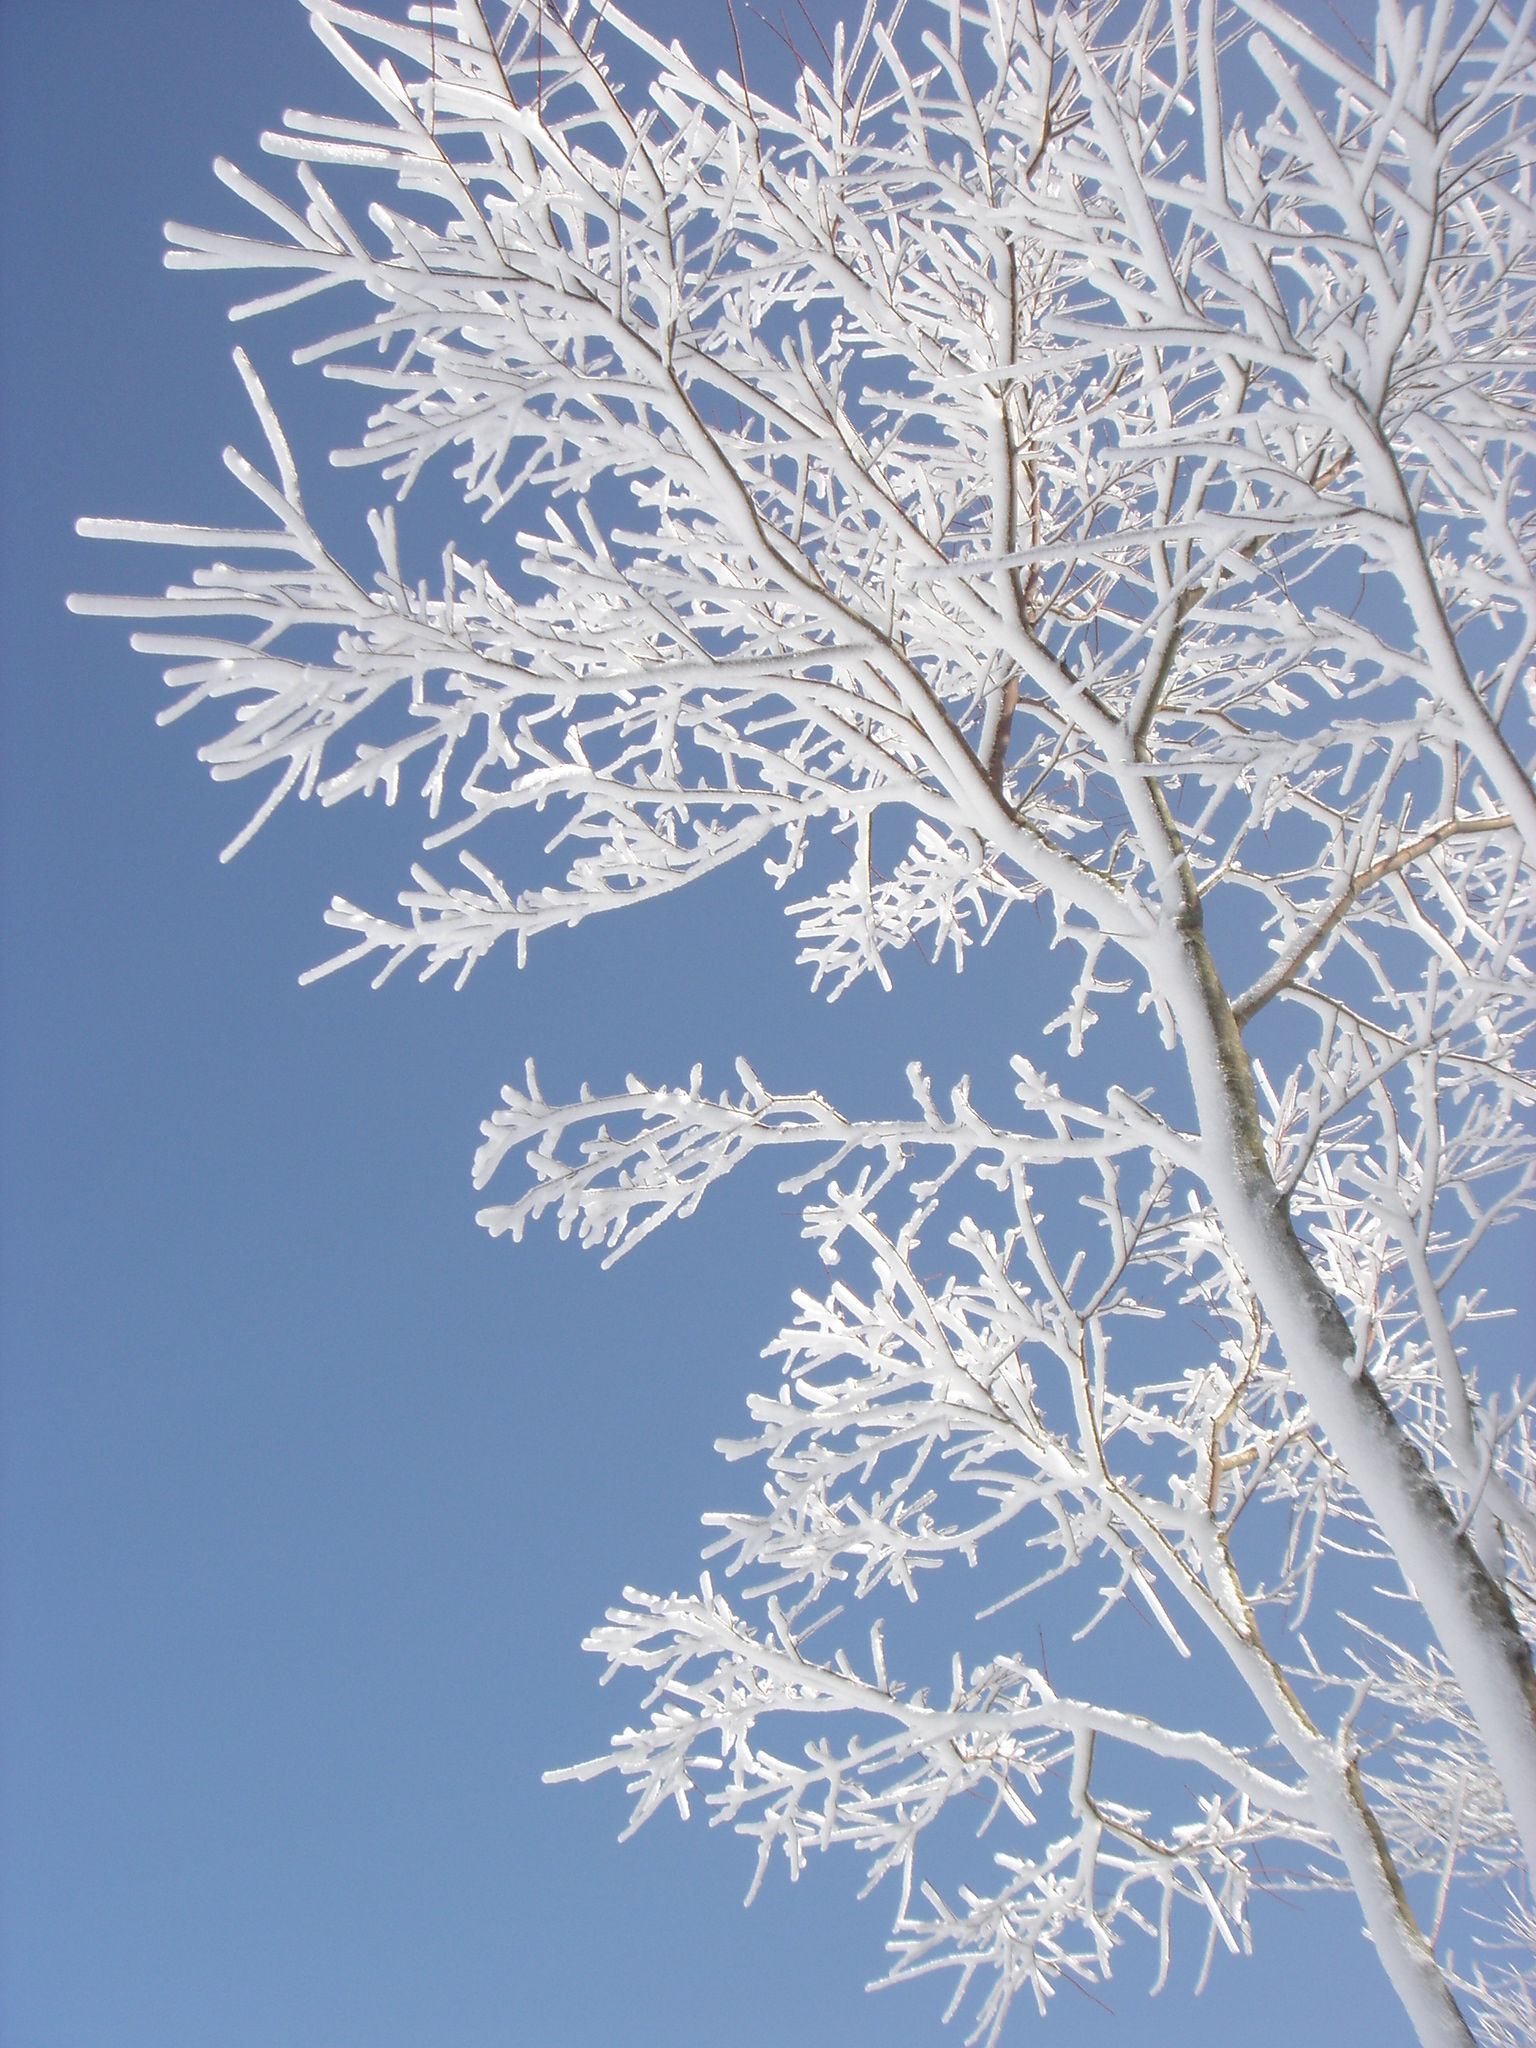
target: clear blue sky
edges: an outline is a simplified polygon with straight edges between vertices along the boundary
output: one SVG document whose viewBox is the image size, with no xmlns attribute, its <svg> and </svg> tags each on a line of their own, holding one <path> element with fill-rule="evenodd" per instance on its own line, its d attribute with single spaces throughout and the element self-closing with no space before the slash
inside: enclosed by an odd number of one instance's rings
<svg viewBox="0 0 1536 2048">
<path fill-rule="evenodd" d="M 256 135 L 290 104 L 338 108 L 346 91 L 289 0 L 4 0 L 4 834 L 4 1779 L 0 2034 L 7 2048 L 552 2048 L 919 2044 L 938 2039 L 939 1988 L 863 1995 L 882 1965 L 885 1901 L 855 1905 L 856 1866 L 838 1858 L 742 1912 L 748 1845 L 664 1818 L 620 1850 L 617 1788 L 544 1789 L 539 1770 L 593 1753 L 637 1701 L 600 1692 L 578 1639 L 627 1581 L 664 1589 L 695 1576 L 698 1515 L 742 1483 L 715 1463 L 808 1257 L 770 1183 L 749 1180 L 606 1276 L 544 1232 L 519 1253 L 475 1230 L 468 1167 L 478 1121 L 530 1051 L 559 1086 L 751 1055 L 771 1081 L 894 1100 L 904 1060 L 924 1052 L 944 1080 L 1006 1051 L 1018 956 L 956 984 L 909 972 L 893 1001 L 865 991 L 830 1013 L 809 998 L 766 884 L 750 875 L 543 945 L 525 976 L 493 960 L 466 991 L 340 978 L 301 992 L 295 977 L 327 950 L 319 914 L 333 890 L 382 904 L 404 871 L 404 822 L 359 808 L 281 816 L 231 868 L 215 862 L 251 797 L 204 781 L 186 727 L 156 730 L 158 674 L 114 626 L 65 616 L 67 589 L 150 588 L 161 563 L 72 538 L 80 512 L 214 519 L 234 504 L 218 448 L 256 442 L 229 361 L 224 284 L 160 270 L 161 221 L 237 218 L 207 167 L 217 151 L 257 169 Z M 1058 2043 L 1395 2043 L 1402 2028 L 1344 1905 L 1260 1910 L 1261 1961 L 1219 1965 L 1205 1998 L 1191 2002 L 1192 1954 L 1161 2000 L 1144 2001 L 1151 1956 L 1130 1954 L 1107 2013 L 1067 1992 L 1047 2030 L 1021 2009 L 1010 2038 Z M 319 461 L 334 391 L 280 372 L 290 328 L 242 335 L 293 402 L 300 453 Z M 723 5 L 697 0 L 702 28 L 723 52 Z"/>
</svg>

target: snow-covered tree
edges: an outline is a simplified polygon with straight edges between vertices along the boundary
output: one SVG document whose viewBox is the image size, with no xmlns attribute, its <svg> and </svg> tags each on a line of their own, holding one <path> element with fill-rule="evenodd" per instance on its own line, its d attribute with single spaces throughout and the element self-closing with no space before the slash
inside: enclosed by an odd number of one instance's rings
<svg viewBox="0 0 1536 2048">
<path fill-rule="evenodd" d="M 201 753 L 216 777 L 267 781 L 252 831 L 287 797 L 423 794 L 432 823 L 398 913 L 334 902 L 347 960 L 466 974 L 491 946 L 649 901 L 747 855 L 786 897 L 810 979 L 834 997 L 909 945 L 961 964 L 974 945 L 1010 948 L 1025 1017 L 1046 947 L 1076 962 L 1049 1071 L 1020 1055 L 1008 1076 L 910 1071 L 910 1099 L 861 1122 L 794 1076 L 704 1076 L 551 1102 L 531 1071 L 488 1119 L 476 1165 L 487 1229 L 516 1237 L 541 1217 L 616 1258 L 756 1151 L 779 1150 L 823 1270 L 774 1344 L 783 1380 L 751 1405 L 762 1509 L 710 1516 L 715 1573 L 684 1594 L 625 1593 L 590 1646 L 650 1691 L 607 1755 L 556 1775 L 621 1774 L 639 1822 L 697 1798 L 773 1863 L 841 1845 L 892 1888 L 891 1978 L 953 1970 L 978 2037 L 994 2038 L 1014 1997 L 1105 1978 L 1129 1937 L 1245 1948 L 1258 1884 L 1347 1889 L 1422 2043 L 1532 2039 L 1531 1866 L 1536 1850 L 1536 1472 L 1531 1399 L 1495 1319 L 1536 1193 L 1530 1058 L 1536 514 L 1531 4 L 1391 0 L 1327 26 L 1263 0 L 874 0 L 860 20 L 811 16 L 785 103 L 589 0 L 438 0 L 397 20 L 307 0 L 316 33 L 373 104 L 367 116 L 292 115 L 266 148 L 296 164 L 297 195 L 218 169 L 263 221 L 255 238 L 173 227 L 173 265 L 271 272 L 250 313 L 357 286 L 373 307 L 304 352 L 377 400 L 355 462 L 388 486 L 370 522 L 379 568 L 359 579 L 310 522 L 296 462 L 256 373 L 238 357 L 270 456 L 227 459 L 258 508 L 238 531 L 90 519 L 86 532 L 188 547 L 208 560 L 163 597 L 78 601 L 143 620 L 177 701 L 231 712 Z M 394 509 L 429 464 L 450 470 L 487 540 L 438 533 L 425 581 Z M 500 875 L 509 812 L 551 820 L 544 871 Z"/>
</svg>

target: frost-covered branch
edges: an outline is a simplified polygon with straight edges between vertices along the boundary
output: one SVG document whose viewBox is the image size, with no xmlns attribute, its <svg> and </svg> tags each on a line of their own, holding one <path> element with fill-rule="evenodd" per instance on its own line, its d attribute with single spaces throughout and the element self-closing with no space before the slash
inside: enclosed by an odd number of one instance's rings
<svg viewBox="0 0 1536 2048">
<path fill-rule="evenodd" d="M 960 967 L 977 944 L 1010 948 L 1025 1016 L 1038 947 L 1076 961 L 1049 1072 L 1018 1056 L 1006 1116 L 981 1078 L 909 1072 L 912 1104 L 851 1118 L 815 1089 L 624 1086 L 551 1103 L 530 1071 L 485 1123 L 475 1182 L 523 1176 L 480 1220 L 514 1237 L 543 1215 L 615 1258 L 758 1151 L 795 1148 L 787 1180 L 827 1274 L 771 1348 L 785 1381 L 751 1408 L 764 1502 L 707 1518 L 738 1594 L 629 1595 L 592 1646 L 651 1683 L 650 1718 L 589 1767 L 630 1780 L 636 1822 L 693 1787 L 769 1861 L 847 1845 L 897 1884 L 892 1977 L 951 1968 L 990 2039 L 1016 1996 L 1107 1976 L 1127 1935 L 1151 1935 L 1162 1977 L 1186 1919 L 1241 1952 L 1256 1879 L 1348 1888 L 1421 2042 L 1511 2041 L 1531 1989 L 1496 1957 L 1469 1966 L 1468 1918 L 1494 1895 L 1518 1946 L 1536 1849 L 1536 1557 L 1530 1383 L 1500 1340 L 1511 1239 L 1536 1202 L 1531 958 L 1536 587 L 1530 15 L 1469 0 L 1378 6 L 1369 49 L 1260 0 L 872 3 L 775 97 L 746 68 L 713 76 L 614 6 L 437 0 L 398 19 L 306 0 L 317 33 L 363 98 L 347 116 L 297 114 L 265 146 L 294 169 L 282 194 L 221 165 L 255 233 L 172 229 L 173 264 L 268 274 L 241 315 L 345 294 L 346 316 L 299 353 L 366 395 L 367 425 L 338 461 L 376 470 L 396 499 L 369 517 L 368 567 L 316 527 L 276 411 L 242 355 L 268 466 L 227 458 L 258 513 L 231 528 L 85 521 L 88 532 L 188 548 L 202 563 L 164 595 L 79 601 L 146 621 L 180 712 L 227 721 L 202 744 L 214 775 L 266 784 L 251 831 L 284 799 L 422 796 L 429 853 L 456 848 L 463 876 L 417 864 L 395 912 L 333 902 L 348 960 L 464 976 L 495 945 L 662 896 L 749 854 L 783 893 L 811 982 L 835 997 L 914 947 Z M 412 487 L 447 466 L 486 540 L 414 536 Z M 1121 1085 L 1068 1087 L 1064 1064 L 1113 1032 Z M 544 853 L 504 873 L 510 819 L 546 820 Z M 944 1585 L 945 1652 L 911 1622 Z M 978 1842 L 930 1826 L 963 1800 Z"/>
</svg>

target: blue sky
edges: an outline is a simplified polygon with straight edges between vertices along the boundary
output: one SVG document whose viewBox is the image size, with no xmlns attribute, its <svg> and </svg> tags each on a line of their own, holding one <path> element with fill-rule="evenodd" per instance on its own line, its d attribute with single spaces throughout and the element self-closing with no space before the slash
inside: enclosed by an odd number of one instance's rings
<svg viewBox="0 0 1536 2048">
<path fill-rule="evenodd" d="M 284 814 L 229 868 L 216 862 L 251 796 L 203 780 L 185 727 L 156 729 L 158 674 L 113 625 L 65 616 L 68 589 L 151 588 L 161 563 L 72 537 L 80 512 L 208 519 L 234 508 L 220 445 L 256 442 L 230 362 L 224 284 L 159 268 L 161 221 L 237 218 L 208 169 L 218 151 L 258 169 L 257 133 L 291 103 L 334 108 L 345 91 L 290 0 L 10 0 L 0 10 L 5 69 L 4 516 L 4 1743 L 0 2035 L 11 2048 L 543 2048 L 910 2044 L 937 2039 L 938 1987 L 864 1996 L 882 1961 L 885 1903 L 855 1904 L 855 1866 L 837 1859 L 743 1911 L 748 1846 L 665 1818 L 620 1850 L 616 1788 L 545 1789 L 539 1771 L 592 1753 L 637 1703 L 599 1692 L 578 1640 L 625 1584 L 686 1585 L 696 1573 L 697 1516 L 742 1483 L 710 1454 L 769 1370 L 757 1360 L 809 1258 L 769 1181 L 748 1179 L 607 1275 L 543 1231 L 519 1252 L 476 1231 L 467 1170 L 479 1120 L 531 1052 L 555 1087 L 751 1056 L 769 1080 L 893 1099 L 905 1060 L 925 1053 L 945 1079 L 1005 1055 L 1017 957 L 952 980 L 908 971 L 892 999 L 865 988 L 831 1011 L 809 997 L 766 883 L 746 872 L 639 915 L 545 942 L 525 975 L 493 959 L 464 991 L 341 977 L 302 991 L 296 977 L 328 950 L 319 915 L 332 892 L 383 903 L 405 868 L 409 821 L 366 810 Z M 1143 1999 L 1151 1957 L 1130 1954 L 1107 2011 L 1065 1993 L 1048 2029 L 1019 2011 L 1010 2039 L 1066 2042 L 1395 2041 L 1399 2023 L 1344 1905 L 1262 1910 L 1260 1961 L 1218 1965 L 1207 1995 L 1191 2002 L 1192 1956 L 1158 2002 Z M 281 367 L 298 326 L 242 335 L 285 398 L 300 454 L 322 459 L 338 394 Z M 701 30 L 724 52 L 723 9 L 699 0 Z"/>
</svg>

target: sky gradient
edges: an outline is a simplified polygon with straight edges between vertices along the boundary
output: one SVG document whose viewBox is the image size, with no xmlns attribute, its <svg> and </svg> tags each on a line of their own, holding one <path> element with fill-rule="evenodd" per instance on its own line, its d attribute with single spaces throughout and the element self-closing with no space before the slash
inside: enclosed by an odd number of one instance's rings
<svg viewBox="0 0 1536 2048">
<path fill-rule="evenodd" d="M 856 1903 L 857 1866 L 839 1856 L 742 1912 L 750 1846 L 664 1816 L 620 1850 L 617 1787 L 543 1788 L 539 1771 L 592 1754 L 639 1701 L 601 1692 L 579 1639 L 626 1583 L 668 1588 L 697 1575 L 698 1518 L 756 1483 L 710 1453 L 772 1371 L 757 1359 L 812 1261 L 766 1175 L 746 1176 L 607 1275 L 542 1229 L 519 1251 L 476 1230 L 467 1171 L 479 1121 L 531 1052 L 552 1089 L 751 1057 L 770 1081 L 889 1103 L 915 1053 L 948 1082 L 1013 1050 L 1014 960 L 988 959 L 958 982 L 907 961 L 894 998 L 864 987 L 831 1011 L 811 998 L 766 882 L 746 869 L 662 906 L 545 941 L 526 974 L 494 957 L 463 992 L 344 975 L 302 991 L 296 977 L 329 950 L 320 912 L 333 892 L 385 902 L 404 873 L 412 820 L 361 807 L 285 812 L 228 868 L 215 857 L 250 812 L 253 792 L 208 785 L 186 726 L 157 730 L 158 674 L 117 625 L 66 616 L 67 590 L 149 589 L 183 564 L 73 538 L 78 514 L 217 519 L 239 503 L 217 455 L 227 440 L 259 453 L 221 316 L 239 281 L 168 276 L 158 264 L 163 220 L 238 221 L 208 166 L 219 151 L 259 173 L 258 132 L 293 104 L 336 110 L 347 92 L 292 0 L 5 0 L 4 581 L 4 1742 L 0 2036 L 12 2048 L 757 2048 L 788 2041 L 895 2048 L 939 2039 L 940 1985 L 864 1996 L 881 1967 L 886 1900 Z M 1217 1963 L 1205 1997 L 1191 2001 L 1197 1944 L 1150 2005 L 1151 1954 L 1129 1951 L 1106 2008 L 1066 1991 L 1046 2028 L 1018 2010 L 1009 2041 L 1351 2045 L 1405 2038 L 1346 1902 L 1276 1903 L 1259 1911 L 1260 1960 Z M 345 436 L 346 396 L 282 366 L 303 320 L 241 333 L 281 397 L 302 463 Z M 723 9 L 699 0 L 700 29 L 724 55 Z"/>
</svg>

